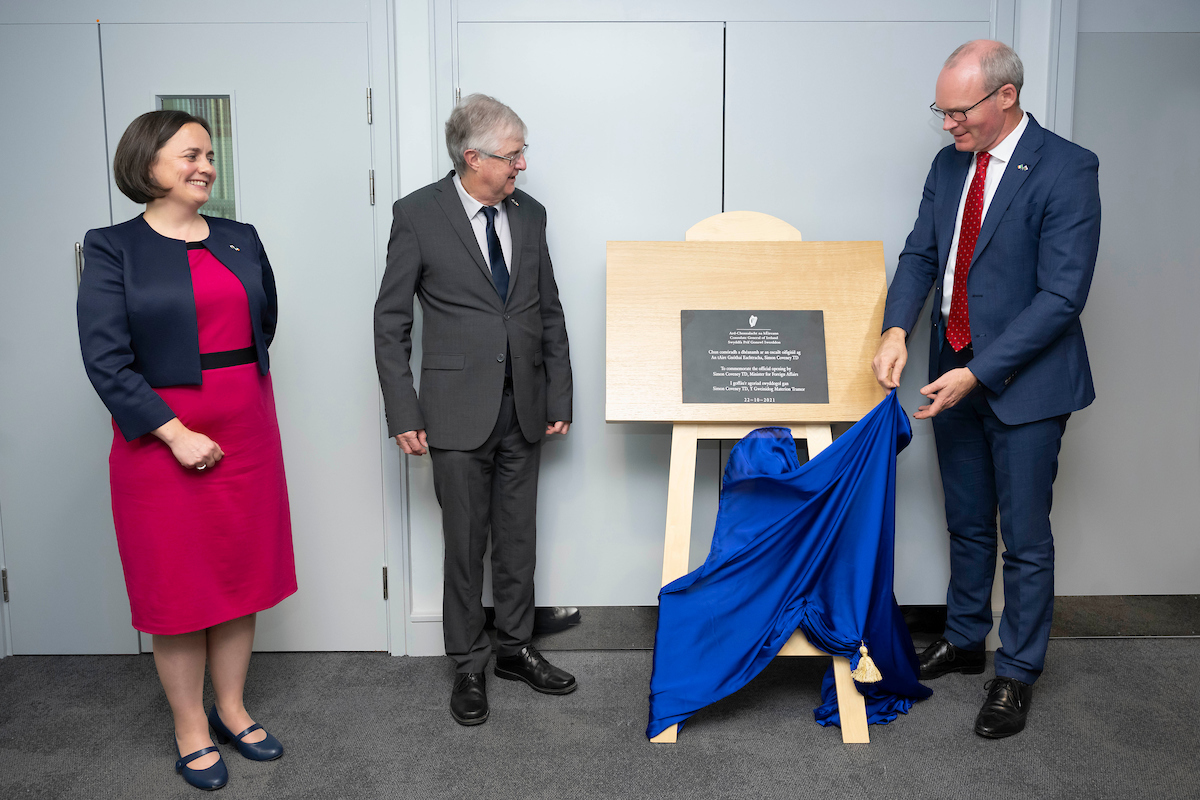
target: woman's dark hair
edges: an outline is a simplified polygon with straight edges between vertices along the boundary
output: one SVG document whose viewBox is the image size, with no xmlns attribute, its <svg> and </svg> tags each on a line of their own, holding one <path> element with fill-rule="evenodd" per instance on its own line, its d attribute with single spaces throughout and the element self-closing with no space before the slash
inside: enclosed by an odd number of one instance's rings
<svg viewBox="0 0 1200 800">
<path fill-rule="evenodd" d="M 156 184 L 152 176 L 152 169 L 159 151 L 183 126 L 189 123 L 200 124 L 211 137 L 211 128 L 206 120 L 179 110 L 160 110 L 143 114 L 134 120 L 123 134 L 117 146 L 113 165 L 115 182 L 120 190 L 134 202 L 143 204 L 166 195 L 166 190 Z"/>
</svg>

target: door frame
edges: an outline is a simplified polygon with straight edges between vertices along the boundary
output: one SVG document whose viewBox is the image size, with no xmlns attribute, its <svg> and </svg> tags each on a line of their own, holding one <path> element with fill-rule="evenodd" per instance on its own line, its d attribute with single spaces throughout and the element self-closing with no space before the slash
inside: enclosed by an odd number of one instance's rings
<svg viewBox="0 0 1200 800">
<path fill-rule="evenodd" d="M 0 597 L 0 659 L 13 655 L 9 621 L 9 604 Z M 0 525 L 0 568 L 7 568 L 4 554 L 4 539 L 2 525 Z"/>
</svg>

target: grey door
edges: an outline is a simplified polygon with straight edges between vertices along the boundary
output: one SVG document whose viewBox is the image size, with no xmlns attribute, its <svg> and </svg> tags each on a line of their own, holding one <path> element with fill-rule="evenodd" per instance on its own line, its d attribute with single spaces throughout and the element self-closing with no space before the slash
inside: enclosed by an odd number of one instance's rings
<svg viewBox="0 0 1200 800">
<path fill-rule="evenodd" d="M 606 241 L 611 240 L 681 240 L 691 224 L 721 211 L 722 23 L 458 23 L 458 73 L 462 94 L 485 92 L 509 104 L 529 126 L 528 170 L 517 184 L 548 207 L 548 237 L 570 337 L 575 386 L 574 422 L 567 437 L 555 437 L 544 446 L 539 496 L 537 597 L 539 604 L 610 605 L 654 603 L 660 584 L 670 426 L 604 424 L 605 321 L 604 316 Z M 433 615 L 440 607 L 440 522 L 431 486 L 421 483 L 422 471 L 410 470 L 414 609 Z"/>
<path fill-rule="evenodd" d="M 233 161 L 217 167 L 234 173 L 236 218 L 256 226 L 275 269 L 280 301 L 279 329 L 270 356 L 290 492 L 299 592 L 259 618 L 258 648 L 270 650 L 386 650 L 386 612 L 381 579 L 384 555 L 380 414 L 373 358 L 372 311 L 375 294 L 374 233 L 368 178 L 371 165 L 371 140 L 364 100 L 368 84 L 367 27 L 362 23 L 299 24 L 103 24 L 105 93 L 109 142 L 115 143 L 133 118 L 156 107 L 160 96 L 229 96 L 232 110 Z M 112 188 L 115 221 L 127 220 L 142 211 Z M 187 58 L 147 60 L 147 54 L 187 46 Z"/>
<path fill-rule="evenodd" d="M 112 436 L 111 419 L 87 381 L 80 358 L 74 311 L 76 284 L 74 246 L 89 228 L 110 225 L 98 33 L 96 24 L 0 24 L 0 108 L 5 109 L 5 124 L 0 126 L 0 152 L 7 154 L 0 214 L 0 444 L 0 531 L 10 590 L 8 620 L 14 654 L 137 653 L 139 640 L 133 628 L 113 531 L 107 476 L 107 453 Z"/>
<path fill-rule="evenodd" d="M 960 21 L 921 25 L 905 22 L 803 23 L 729 23 L 727 35 L 726 128 L 726 208 L 749 208 L 778 216 L 801 230 L 806 240 L 882 239 L 890 275 L 914 219 L 932 156 L 950 140 L 927 108 L 942 61 L 959 43 L 989 35 L 987 21 Z M 899 455 L 897 479 L 895 592 L 901 603 L 932 604 L 944 602 L 948 565 L 942 494 L 930 421 L 913 420 L 913 442 Z M 902 404 L 911 411 L 925 402 L 917 390 L 927 383 L 928 307 L 909 338 L 909 360 L 899 392 Z"/>
</svg>

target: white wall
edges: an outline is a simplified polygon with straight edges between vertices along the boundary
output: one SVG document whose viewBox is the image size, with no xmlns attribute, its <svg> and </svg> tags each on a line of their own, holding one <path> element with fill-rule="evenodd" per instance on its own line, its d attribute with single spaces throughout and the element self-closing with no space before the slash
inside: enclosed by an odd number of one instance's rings
<svg viewBox="0 0 1200 800">
<path fill-rule="evenodd" d="M 1081 0 L 1073 115 L 1074 140 L 1098 154 L 1103 214 L 1100 250 L 1092 291 L 1082 318 L 1095 378 L 1097 399 L 1093 406 L 1071 417 L 1064 440 L 1054 514 L 1058 566 L 1056 588 L 1058 594 L 1184 594 L 1200 590 L 1200 529 L 1193 506 L 1200 480 L 1200 369 L 1196 354 L 1195 305 L 1200 296 L 1200 156 L 1200 2 L 1129 3 Z"/>
<path fill-rule="evenodd" d="M 420 54 L 401 57 L 400 85 L 410 96 L 397 102 L 411 135 L 401 151 L 401 172 L 434 179 L 450 167 L 442 146 L 440 126 L 453 106 L 455 90 L 473 91 L 462 71 L 467 47 L 484 47 L 496 61 L 496 94 L 529 120 L 551 120 L 554 125 L 531 126 L 530 139 L 543 154 L 547 135 L 591 141 L 593 122 L 582 116 L 562 118 L 559 105 L 595 89 L 576 70 L 605 79 L 611 66 L 603 57 L 604 23 L 657 24 L 710 21 L 726 24 L 726 49 L 748 63 L 754 54 L 753 31 L 793 30 L 852 44 L 866 61 L 846 57 L 826 65 L 819 48 L 810 53 L 786 43 L 766 51 L 779 61 L 741 67 L 726 58 L 725 164 L 699 160 L 687 166 L 688 176 L 710 174 L 724 181 L 724 210 L 746 207 L 777 214 L 801 228 L 808 238 L 884 238 L 893 260 L 912 221 L 924 172 L 942 139 L 925 108 L 941 58 L 966 37 L 996 35 L 1012 41 L 1024 24 L 1028 39 L 1047 50 L 1040 63 L 1051 63 L 1049 36 L 1036 40 L 1037 17 L 1059 12 L 1053 2 L 881 3 L 679 2 L 562 4 L 549 2 L 399 1 L 396 25 L 408 25 L 409 45 Z M 577 418 L 573 442 L 555 447 L 543 470 L 543 488 L 571 486 L 571 492 L 544 491 L 540 505 L 539 603 L 653 604 L 658 587 L 669 434 L 665 426 L 609 426 L 603 440 L 589 437 L 590 416 Z M 658 190 L 658 184 L 619 162 L 597 174 L 594 149 L 581 147 L 550 163 L 533 151 L 524 186 L 549 205 L 551 246 L 564 295 L 575 303 L 567 308 L 580 392 L 591 392 L 595 365 L 603 363 L 602 296 L 594 290 L 592 255 L 575 249 L 577 238 L 620 239 L 628 236 L 621 222 L 577 208 L 590 184 L 618 185 L 624 198 Z M 871 186 L 871 225 L 855 228 L 840 217 L 813 182 L 827 183 L 839 152 L 852 161 L 873 144 L 869 130 L 851 132 L 837 115 L 823 116 L 824 105 L 898 105 L 894 83 L 912 109 L 901 121 L 880 115 L 879 135 L 904 126 L 906 143 L 914 135 L 931 139 L 898 164 L 882 195 Z M 923 437 L 905 455 L 898 555 L 905 568 L 897 583 L 902 602 L 942 602 L 946 567 L 944 523 L 930 437 Z M 413 624 L 427 632 L 409 637 L 439 648 L 440 566 L 440 516 L 429 485 L 428 465 L 409 458 Z M 715 512 L 722 456 L 714 444 L 702 449 L 698 467 L 693 562 L 702 560 Z M 618 144 L 631 161 L 669 152 L 674 143 L 669 120 L 647 113 Z M 615 434 L 647 443 L 608 467 L 628 474 L 598 482 L 579 458 L 579 447 L 599 453 Z M 770 119 L 758 125 L 729 117 L 748 109 L 743 100 L 757 106 L 775 102 L 809 119 L 801 136 Z M 819 169 L 792 187 L 787 169 L 763 180 L 747 162 L 763 152 L 778 152 L 781 163 L 801 162 Z M 886 53 L 867 43 L 887 41 L 910 73 L 885 74 L 874 82 L 872 72 L 887 72 Z M 576 45 L 575 57 L 543 39 L 540 31 L 553 24 Z M 683 187 L 659 201 L 661 222 L 692 197 Z M 658 228 L 649 238 L 679 239 L 692 219 Z M 647 73 L 643 80 L 663 97 L 678 91 L 677 84 Z M 594 110 L 603 125 L 626 110 L 603 100 Z M 601 407 L 582 393 L 576 407 L 601 419 Z M 432 40 L 424 44 L 413 30 L 432 26 Z M 1030 75 L 1045 86 L 1051 79 L 1034 66 Z M 508 61 L 525 65 L 525 73 L 509 71 Z M 586 510 L 603 503 L 603 515 Z"/>
<path fill-rule="evenodd" d="M 441 176 L 448 165 L 440 132 L 460 78 L 459 24 L 483 25 L 510 37 L 521 25 L 539 23 L 780 23 L 806 30 L 817 24 L 865 32 L 886 25 L 910 25 L 920 39 L 962 23 L 1014 44 L 1027 66 L 1023 105 L 1053 130 L 1077 138 L 1100 153 L 1105 216 L 1100 266 L 1085 320 L 1100 394 L 1095 406 L 1073 417 L 1065 440 L 1054 521 L 1059 539 L 1059 593 L 1197 592 L 1195 529 L 1187 500 L 1195 493 L 1198 456 L 1197 368 L 1187 348 L 1197 257 L 1192 221 L 1197 215 L 1195 193 L 1178 190 L 1168 151 L 1199 128 L 1192 116 L 1169 128 L 1178 133 L 1147 158 L 1140 141 L 1162 134 L 1163 126 L 1138 127 L 1155 109 L 1200 107 L 1168 95 L 1159 69 L 1171 59 L 1186 66 L 1197 48 L 1177 35 L 1200 31 L 1200 4 L 1187 0 L 1129 3 L 1122 0 L 860 0 L 856 2 L 747 0 L 558 3 L 547 0 L 357 0 L 212 0 L 202 8 L 204 22 L 366 21 L 376 116 L 372 133 L 377 182 L 374 258 L 381 271 L 393 200 Z M 389 630 L 392 653 L 440 651 L 440 522 L 426 462 L 402 460 L 391 446 L 383 449 L 384 528 L 391 585 Z M 941 602 L 945 565 L 936 527 L 940 497 L 930 452 L 917 439 L 902 465 L 897 586 L 901 602 Z M 0 8 L 0 22 L 189 22 L 200 12 L 185 5 L 138 0 L 66 0 L 56 3 L 9 3 Z M 919 180 L 904 199 L 906 172 L 921 173 L 937 146 L 932 140 L 923 164 L 901 164 L 893 186 L 900 201 L 877 208 L 877 223 L 855 232 L 798 199 L 795 211 L 780 204 L 774 212 L 798 225 L 809 237 L 877 238 L 896 243 L 914 216 Z M 580 152 L 553 165 L 535 161 L 526 187 L 558 203 L 550 208 L 553 238 L 580 226 L 554 182 L 577 186 L 595 179 L 595 164 Z M 606 596 L 612 571 L 629 572 L 630 552 L 602 553 L 590 579 L 551 584 L 543 602 L 574 602 Z M 701 452 L 696 537 L 701 548 L 714 512 L 721 453 L 711 445 Z M 589 495 L 585 484 L 570 493 L 571 502 L 625 503 L 638 525 L 659 526 L 665 510 L 665 487 L 636 500 Z M 619 435 L 660 442 L 616 467 L 649 478 L 665 471 L 662 429 L 646 426 Z M 821 97 L 857 105 L 865 88 L 862 74 L 826 71 L 819 74 Z M 616 591 L 614 603 L 653 602 L 656 553 L 637 552 L 636 586 Z M 1162 219 L 1136 200 L 1144 192 L 1155 201 L 1178 191 L 1170 210 L 1181 222 L 1156 251 L 1144 234 Z M 579 453 L 566 446 L 546 460 L 546 484 L 567 486 L 579 478 Z M 566 533 L 551 526 L 540 570 L 544 576 L 582 556 L 566 547 Z M 655 138 L 655 119 L 642 119 L 621 148 L 670 147 Z M 597 319 L 589 295 L 569 286 L 571 325 Z M 594 339 L 572 333 L 576 363 L 591 365 L 599 356 Z M 766 95 L 794 95 L 793 75 L 764 75 Z M 1147 275 L 1177 282 L 1162 303 L 1146 292 Z M 616 169 L 602 175 L 627 191 L 640 192 L 639 177 Z M 557 527 L 572 511 L 543 496 L 544 510 Z M 541 121 L 537 98 L 523 98 L 517 112 Z M 1111 125 L 1113 106 L 1147 109 Z M 577 406 L 599 416 L 601 399 L 580 396 Z M 657 238 L 682 237 L 681 221 L 653 234 Z M 912 75 L 914 98 L 933 86 Z M 7 610 L 0 613 L 0 641 L 8 641 Z M 1150 384 L 1149 365 L 1169 379 Z M 1109 83 L 1128 106 L 1107 98 Z M 846 151 L 862 149 L 862 142 L 849 136 Z M 726 169 L 727 196 L 738 178 Z M 606 65 L 599 59 L 590 69 L 602 77 Z M 1136 35 L 1165 33 L 1175 37 L 1137 39 Z M 1082 72 L 1076 76 L 1077 29 Z M 576 267 L 570 260 L 558 265 L 561 274 Z M 1176 92 L 1196 91 L 1195 79 Z M 572 245 L 551 240 L 565 254 Z"/>
<path fill-rule="evenodd" d="M 882 240 L 889 280 L 911 226 L 932 155 L 951 142 L 927 107 L 933 83 L 946 55 L 964 41 L 989 36 L 988 19 L 967 19 L 921 23 L 872 21 L 729 23 L 727 41 L 726 208 L 761 211 L 782 218 L 801 230 L 806 240 Z M 948 574 L 947 539 L 931 422 L 913 420 L 913 440 L 898 458 L 895 592 L 901 603 L 942 603 Z M 912 412 L 922 401 L 917 390 L 926 383 L 927 314 L 910 336 L 910 360 L 900 390 L 901 403 Z"/>
<path fill-rule="evenodd" d="M 959 39 L 989 35 L 1013 44 L 1027 65 L 1022 105 L 1051 129 L 1070 135 L 1074 99 L 1077 19 L 1092 19 L 1103 10 L 1085 0 L 1000 0 L 974 3 L 676 2 L 562 4 L 535 0 L 501 4 L 475 0 L 436 0 L 409 4 L 433 30 L 420 75 L 433 90 L 424 107 L 410 106 L 422 146 L 432 129 L 433 165 L 422 160 L 422 170 L 432 178 L 448 167 L 438 128 L 453 105 L 454 90 L 461 84 L 461 32 L 466 26 L 489 25 L 512 51 L 527 47 L 522 32 L 550 22 L 568 23 L 581 30 L 594 23 L 721 21 L 727 26 L 724 210 L 744 207 L 776 214 L 801 228 L 808 238 L 883 238 L 891 273 L 899 247 L 913 220 L 921 181 L 942 134 L 898 107 L 897 92 L 922 115 L 941 60 Z M 902 455 L 897 538 L 897 593 L 901 603 L 943 603 L 946 574 L 944 519 L 930 432 L 920 429 L 912 447 Z M 871 223 L 857 227 L 844 220 L 845 197 L 826 188 L 837 181 L 837 162 L 851 162 L 876 143 L 885 146 L 914 132 L 929 138 L 921 154 L 906 154 L 863 199 Z M 1071 444 L 1095 441 L 1083 413 L 1069 427 L 1055 515 L 1064 553 L 1074 553 L 1080 510 L 1093 493 L 1070 475 L 1080 461 Z M 624 550 L 591 562 L 597 578 L 564 587 L 545 602 L 586 602 L 616 575 L 640 574 L 645 551 Z M 1060 554 L 1060 591 L 1142 592 L 1145 582 L 1114 560 L 1105 567 L 1118 578 L 1103 585 L 1077 581 L 1078 573 L 1096 574 L 1095 560 L 1069 565 Z M 703 525 L 711 525 L 721 457 L 711 450 L 700 455 L 696 539 L 704 540 Z M 572 561 L 585 557 L 568 544 L 569 537 L 595 535 L 585 514 L 570 532 L 543 527 L 539 535 L 552 542 L 550 563 L 540 561 L 539 570 L 571 570 Z M 522 86 L 498 94 L 503 99 L 519 96 L 518 114 L 536 118 L 574 87 L 539 74 L 530 78 L 543 96 L 528 99 Z M 549 195 L 588 179 L 589 160 L 582 154 L 548 175 L 544 164 L 532 166 L 529 183 Z M 439 517 L 425 490 L 414 483 L 410 488 L 413 535 L 432 541 Z M 821 115 L 828 106 L 884 108 L 875 143 L 842 114 Z M 1194 4 L 1162 2 L 1132 16 L 1152 28 L 1155 20 L 1176 19 Z M 660 525 L 666 497 L 631 505 L 628 513 Z M 657 588 L 648 570 L 637 588 L 621 589 L 622 602 L 640 603 Z M 641 120 L 644 140 L 625 143 L 628 148 L 661 146 L 656 119 Z M 901 395 L 913 407 L 922 371 L 915 363 Z M 434 607 L 437 580 L 415 581 L 414 591 L 429 593 L 415 602 Z M 432 546 L 427 553 L 413 552 L 414 568 L 431 574 L 436 568 Z M 576 465 L 549 461 L 542 485 L 571 479 L 555 473 Z M 757 105 L 769 113 L 762 121 L 729 117 Z M 749 104 L 731 94 L 736 82 L 762 96 Z M 618 171 L 610 177 L 635 192 L 638 177 Z M 747 76 L 739 76 L 743 58 L 766 60 Z M 542 498 L 543 517 L 557 518 L 556 498 Z M 583 364 L 603 354 L 576 347 L 572 356 Z M 551 226 L 576 227 L 551 205 Z M 573 280 L 563 272 L 577 266 L 559 262 L 560 282 Z M 644 466 L 654 468 L 664 455 L 656 449 Z M 896 68 L 871 83 L 872 72 L 886 72 L 889 56 Z M 1158 591 L 1195 591 L 1194 582 Z M 1130 15 L 1113 2 L 1105 13 Z M 590 316 L 575 310 L 576 325 Z M 423 618 L 436 624 L 436 613 Z M 532 54 L 520 52 L 524 64 Z"/>
</svg>

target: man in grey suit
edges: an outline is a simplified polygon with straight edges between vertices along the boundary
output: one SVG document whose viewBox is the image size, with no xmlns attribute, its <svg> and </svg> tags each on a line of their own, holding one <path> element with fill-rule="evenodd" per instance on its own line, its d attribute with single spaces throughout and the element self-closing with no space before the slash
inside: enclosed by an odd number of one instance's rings
<svg viewBox="0 0 1200 800">
<path fill-rule="evenodd" d="M 545 208 L 514 185 L 518 174 L 525 169 L 526 126 L 510 108 L 491 97 L 473 94 L 457 105 L 446 124 L 446 143 L 455 168 L 447 177 L 396 201 L 385 272 L 375 310 L 376 359 L 390 434 L 407 455 L 431 455 L 436 494 L 442 508 L 445 557 L 443 620 L 445 647 L 458 672 L 451 695 L 451 715 L 462 725 L 482 724 L 489 714 L 483 673 L 492 652 L 481 603 L 484 555 L 490 530 L 493 592 L 498 638 L 496 677 L 523 681 L 539 692 L 566 695 L 577 687 L 574 677 L 549 663 L 533 646 L 536 497 L 541 443 L 546 434 L 567 434 L 572 414 L 572 376 L 565 322 L 547 246 Z M 415 392 L 410 363 L 414 295 L 420 299 L 423 316 L 420 396 Z"/>
</svg>

